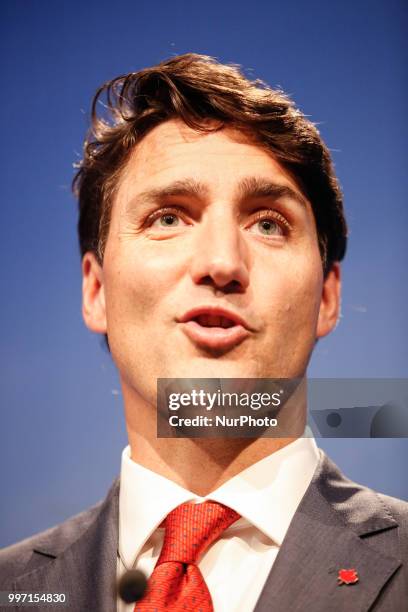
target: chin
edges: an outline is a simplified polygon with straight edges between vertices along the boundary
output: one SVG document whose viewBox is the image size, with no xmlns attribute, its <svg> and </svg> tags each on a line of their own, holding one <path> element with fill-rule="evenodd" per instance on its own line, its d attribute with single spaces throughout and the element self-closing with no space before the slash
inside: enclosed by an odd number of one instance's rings
<svg viewBox="0 0 408 612">
<path fill-rule="evenodd" d="M 176 373 L 172 374 L 172 378 L 250 378 L 258 376 L 249 364 L 239 363 L 235 361 L 211 357 L 198 357 L 192 359 L 187 363 L 180 365 Z M 174 368 L 171 369 L 175 372 Z"/>
</svg>

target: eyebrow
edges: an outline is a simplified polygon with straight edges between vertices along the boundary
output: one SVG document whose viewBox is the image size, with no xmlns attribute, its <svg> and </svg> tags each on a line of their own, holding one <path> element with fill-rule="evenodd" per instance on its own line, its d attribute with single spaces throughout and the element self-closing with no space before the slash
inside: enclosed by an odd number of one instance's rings
<svg viewBox="0 0 408 612">
<path fill-rule="evenodd" d="M 176 196 L 194 196 L 198 198 L 203 199 L 207 197 L 209 193 L 208 187 L 204 184 L 192 178 L 187 178 L 185 179 L 177 180 L 164 187 L 154 188 L 144 191 L 137 195 L 136 199 L 148 203 L 154 203 L 167 197 Z"/>
<path fill-rule="evenodd" d="M 293 200 L 303 207 L 307 207 L 307 201 L 300 193 L 288 185 L 282 184 L 256 177 L 248 177 L 241 180 L 238 186 L 238 193 L 241 200 L 246 200 L 252 198 L 268 198 L 276 200 L 286 198 Z"/>
<path fill-rule="evenodd" d="M 250 176 L 242 179 L 238 184 L 236 192 L 240 201 L 248 200 L 252 198 L 277 199 L 287 198 L 292 200 L 306 208 L 306 199 L 297 191 L 290 186 L 271 181 L 258 177 Z M 147 204 L 156 202 L 172 196 L 193 196 L 199 199 L 204 199 L 208 198 L 210 191 L 209 187 L 205 184 L 193 178 L 185 178 L 173 182 L 163 187 L 149 189 L 140 193 L 136 196 L 135 200 Z"/>
</svg>

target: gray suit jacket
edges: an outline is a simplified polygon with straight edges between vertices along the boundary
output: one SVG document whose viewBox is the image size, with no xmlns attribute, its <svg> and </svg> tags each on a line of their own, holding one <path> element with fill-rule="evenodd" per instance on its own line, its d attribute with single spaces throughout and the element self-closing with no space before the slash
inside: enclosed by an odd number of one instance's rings
<svg viewBox="0 0 408 612">
<path fill-rule="evenodd" d="M 321 458 L 314 477 L 299 506 L 256 606 L 255 612 L 334 612 L 349 611 L 402 612 L 408 610 L 408 503 L 382 495 L 347 480 L 321 450 Z M 113 586 L 115 582 L 118 539 L 118 503 L 119 481 L 115 481 L 105 501 L 50 530 L 3 550 L 0 554 L 0 590 L 14 589 L 35 592 L 63 592 L 67 594 L 68 604 L 54 609 L 76 612 L 115 612 L 116 606 Z M 357 570 L 359 581 L 350 585 L 338 585 L 338 571 L 344 568 Z"/>
</svg>

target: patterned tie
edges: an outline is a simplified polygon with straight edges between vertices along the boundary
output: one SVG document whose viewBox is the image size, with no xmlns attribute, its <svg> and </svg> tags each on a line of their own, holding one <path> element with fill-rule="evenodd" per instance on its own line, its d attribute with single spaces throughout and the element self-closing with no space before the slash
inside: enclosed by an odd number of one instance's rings
<svg viewBox="0 0 408 612">
<path fill-rule="evenodd" d="M 171 512 L 164 521 L 165 531 L 163 547 L 152 574 L 148 582 L 147 592 L 141 600 L 135 604 L 134 612 L 160 612 L 164 611 L 175 612 L 213 612 L 213 606 L 210 593 L 202 575 L 196 564 L 205 551 L 219 536 L 223 531 L 241 517 L 235 511 L 217 502 L 208 501 L 198 504 L 184 503 Z"/>
</svg>

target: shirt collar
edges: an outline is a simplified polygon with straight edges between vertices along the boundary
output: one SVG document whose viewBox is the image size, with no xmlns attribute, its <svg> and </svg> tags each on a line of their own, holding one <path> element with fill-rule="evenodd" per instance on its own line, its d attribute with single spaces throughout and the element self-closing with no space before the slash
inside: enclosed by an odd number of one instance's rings
<svg viewBox="0 0 408 612">
<path fill-rule="evenodd" d="M 130 457 L 130 447 L 126 446 L 122 454 L 119 500 L 119 554 L 127 569 L 131 569 L 143 545 L 171 510 L 188 501 L 198 499 L 196 495 L 170 480 L 134 462 Z"/>
<path fill-rule="evenodd" d="M 229 480 L 207 497 L 229 506 L 272 539 L 280 547 L 291 521 L 303 496 L 311 481 L 319 460 L 319 452 L 314 439 L 305 437 L 298 439 L 247 468 Z"/>
<path fill-rule="evenodd" d="M 132 461 L 130 457 L 130 446 L 126 447 L 122 454 L 119 506 L 119 553 L 126 567 L 131 568 L 144 544 L 171 510 L 188 501 L 201 502 L 207 500 L 212 500 L 229 506 L 280 546 L 298 506 L 311 481 L 319 459 L 318 449 L 313 438 L 303 437 L 257 462 L 230 479 L 204 498 L 198 496 L 170 480 Z"/>
</svg>

